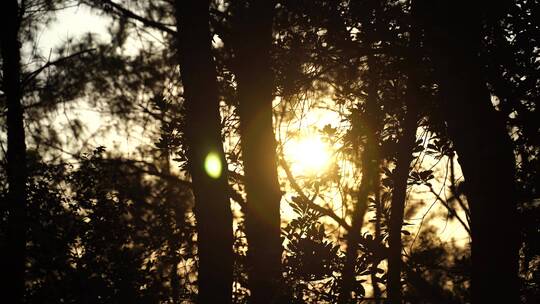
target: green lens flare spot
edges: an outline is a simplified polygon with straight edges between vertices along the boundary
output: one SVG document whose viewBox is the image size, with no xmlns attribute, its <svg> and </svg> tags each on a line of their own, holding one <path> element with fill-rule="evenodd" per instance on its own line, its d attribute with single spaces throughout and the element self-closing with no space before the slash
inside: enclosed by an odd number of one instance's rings
<svg viewBox="0 0 540 304">
<path fill-rule="evenodd" d="M 222 172 L 222 165 L 221 160 L 218 153 L 214 152 L 209 152 L 204 161 L 204 167 L 206 172 L 210 177 L 215 179 L 219 178 Z"/>
</svg>

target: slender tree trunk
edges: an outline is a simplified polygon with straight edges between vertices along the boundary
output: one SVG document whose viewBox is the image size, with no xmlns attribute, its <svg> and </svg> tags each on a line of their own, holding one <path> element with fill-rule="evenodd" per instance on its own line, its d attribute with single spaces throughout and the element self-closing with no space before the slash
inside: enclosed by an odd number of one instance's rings
<svg viewBox="0 0 540 304">
<path fill-rule="evenodd" d="M 373 188 L 374 175 L 378 172 L 378 161 L 374 157 L 375 151 L 370 147 L 377 144 L 372 139 L 366 141 L 365 148 L 362 158 L 362 162 L 363 174 L 356 204 L 354 207 L 351 229 L 347 234 L 347 240 L 346 259 L 342 274 L 342 283 L 338 301 L 340 303 L 350 303 L 351 299 L 351 294 L 356 283 L 356 261 L 358 257 L 358 253 L 361 230 L 364 221 L 364 217 L 368 206 L 368 197 Z"/>
<path fill-rule="evenodd" d="M 358 253 L 361 229 L 364 221 L 364 217 L 368 207 L 368 197 L 373 191 L 378 179 L 380 159 L 378 151 L 380 129 L 382 125 L 378 103 L 378 77 L 374 71 L 374 64 L 372 56 L 368 56 L 369 73 L 368 96 L 366 103 L 366 108 L 365 119 L 361 128 L 358 132 L 365 137 L 364 148 L 362 155 L 362 174 L 361 183 L 358 194 L 352 217 L 351 228 L 347 235 L 346 261 L 342 273 L 342 283 L 338 301 L 341 303 L 349 303 L 351 300 L 351 293 L 354 289 L 356 274 L 355 267 Z"/>
<path fill-rule="evenodd" d="M 178 265 L 180 261 L 180 257 L 178 251 L 181 246 L 181 242 L 180 237 L 178 237 L 173 230 L 172 234 L 168 240 L 169 254 L 171 259 L 170 280 L 169 282 L 171 287 L 171 300 L 173 304 L 180 304 L 180 278 L 178 272 Z M 169 207 L 175 203 L 174 190 L 175 184 L 169 179 L 165 179 L 165 204 Z M 185 223 L 185 217 L 186 211 L 182 204 L 177 204 L 174 209 L 174 222 L 177 228 Z M 165 146 L 162 151 L 163 165 L 163 173 L 167 176 L 171 176 L 171 169 L 169 145 Z M 161 119 L 165 119 L 164 114 Z"/>
<path fill-rule="evenodd" d="M 189 170 L 192 178 L 195 201 L 195 213 L 197 221 L 198 263 L 198 303 L 230 303 L 232 294 L 232 275 L 233 247 L 232 216 L 228 192 L 227 167 L 222 144 L 218 92 L 215 66 L 211 46 L 211 35 L 209 27 L 209 1 L 197 0 L 176 0 L 176 16 L 178 25 L 179 57 L 185 102 L 185 132 Z M 205 160 L 213 158 L 216 163 L 216 157 L 221 166 L 221 172 L 214 171 L 209 174 L 205 169 Z"/>
<path fill-rule="evenodd" d="M 389 243 L 388 262 L 387 295 L 388 303 L 396 304 L 403 303 L 402 294 L 401 275 L 403 266 L 403 262 L 401 258 L 402 247 L 401 234 L 403 223 L 404 210 L 406 201 L 407 185 L 410 170 L 410 166 L 413 159 L 413 151 L 415 144 L 421 103 L 419 101 L 420 96 L 419 92 L 420 86 L 417 73 L 421 65 L 421 61 L 418 56 L 419 45 L 418 40 L 418 29 L 413 20 L 410 30 L 410 40 L 405 59 L 407 63 L 408 71 L 407 87 L 404 102 L 406 109 L 404 121 L 402 126 L 403 132 L 400 139 L 396 159 L 396 167 L 394 171 L 393 186 L 389 225 Z M 416 8 L 413 2 L 412 15 L 416 14 Z"/>
<path fill-rule="evenodd" d="M 376 176 L 374 187 L 375 217 L 375 224 L 374 239 L 376 244 L 380 244 L 382 242 L 381 235 L 382 205 L 380 195 L 381 187 L 380 180 L 381 176 L 379 172 Z M 374 254 L 376 261 L 372 266 L 371 272 L 370 276 L 373 290 L 374 304 L 380 304 L 381 292 L 378 281 L 377 274 L 377 269 L 381 259 L 377 256 L 381 254 L 378 252 L 374 252 Z"/>
<path fill-rule="evenodd" d="M 396 162 L 396 167 L 393 173 L 393 185 L 389 225 L 389 241 L 388 264 L 387 289 L 387 295 L 388 303 L 395 304 L 402 303 L 401 276 L 402 265 L 401 254 L 402 249 L 401 234 L 405 202 L 406 201 L 407 183 L 410 169 L 410 165 L 413 158 L 412 151 L 415 143 L 417 126 L 417 122 L 416 109 L 408 108 L 403 127 L 403 132 L 400 139 Z"/>
<path fill-rule="evenodd" d="M 178 269 L 179 257 L 178 259 L 177 254 L 175 251 L 171 251 L 171 254 L 175 256 L 172 257 L 172 264 L 170 277 L 171 291 L 171 299 L 173 304 L 177 304 L 180 303 L 180 297 L 179 299 L 180 294 L 179 287 L 180 283 L 180 279 L 178 275 Z"/>
<path fill-rule="evenodd" d="M 26 241 L 27 218 L 26 213 L 27 196 L 26 185 L 27 178 L 25 134 L 23 116 L 23 110 L 21 102 L 22 95 L 21 80 L 20 49 L 21 45 L 18 39 L 18 33 L 20 25 L 20 12 L 17 0 L 1 0 L 0 9 L 1 28 L 0 35 L 0 45 L 2 58 L 3 78 L 3 90 L 5 97 L 7 109 L 7 169 L 8 189 L 7 204 L 4 208 L 7 212 L 7 226 L 4 245 L 2 249 L 2 271 L 4 276 L 2 286 L 4 290 L 2 296 L 8 303 L 22 303 L 24 298 Z"/>
<path fill-rule="evenodd" d="M 518 259 L 519 237 L 517 218 L 515 187 L 515 161 L 511 143 L 502 115 L 495 110 L 491 102 L 490 95 L 483 77 L 478 55 L 481 46 L 482 30 L 482 16 L 486 3 L 472 3 L 464 1 L 445 1 L 432 8 L 430 1 L 424 1 L 426 16 L 433 16 L 424 27 L 430 44 L 433 49 L 434 64 L 438 72 L 442 103 L 441 109 L 447 123 L 449 134 L 454 143 L 465 179 L 465 190 L 470 206 L 472 222 L 472 303 L 519 303 Z"/>
<path fill-rule="evenodd" d="M 273 76 L 270 67 L 271 63 L 270 52 L 272 44 L 272 25 L 275 1 L 254 0 L 249 2 L 249 8 L 241 8 L 239 12 L 237 36 L 234 45 L 237 56 L 236 66 L 237 70 L 241 142 L 247 198 L 246 231 L 248 240 L 249 286 L 251 293 L 250 303 L 278 303 L 281 290 L 282 269 L 281 265 L 282 249 L 280 234 L 280 206 L 281 194 L 277 174 L 276 143 L 273 128 L 273 114 L 272 110 L 273 92 Z"/>
</svg>

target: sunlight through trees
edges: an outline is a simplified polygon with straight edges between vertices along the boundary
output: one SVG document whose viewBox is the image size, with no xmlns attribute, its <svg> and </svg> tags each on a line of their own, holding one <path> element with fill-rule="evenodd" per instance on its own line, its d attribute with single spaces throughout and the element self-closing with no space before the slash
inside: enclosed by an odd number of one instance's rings
<svg viewBox="0 0 540 304">
<path fill-rule="evenodd" d="M 335 0 L 5 0 L 0 2 L 0 250 L 2 303 L 103 303 L 343 304 L 540 303 L 540 126 L 538 101 L 540 97 L 540 3 L 535 0 L 487 1 L 443 0 Z"/>
<path fill-rule="evenodd" d="M 288 158 L 292 165 L 292 170 L 300 175 L 316 175 L 327 169 L 330 165 L 332 157 L 332 152 L 328 146 L 318 137 L 314 135 L 308 135 L 295 140 L 293 140 L 287 143 L 285 149 L 285 157 Z"/>
</svg>

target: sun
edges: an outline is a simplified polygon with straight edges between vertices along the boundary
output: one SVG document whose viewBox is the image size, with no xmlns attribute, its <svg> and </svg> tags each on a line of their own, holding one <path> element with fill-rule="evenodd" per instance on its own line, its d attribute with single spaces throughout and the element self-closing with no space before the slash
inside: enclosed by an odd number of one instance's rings
<svg viewBox="0 0 540 304">
<path fill-rule="evenodd" d="M 306 175 L 317 175 L 326 170 L 330 163 L 332 154 L 329 146 L 316 136 L 306 136 L 287 142 L 285 145 L 285 152 L 287 160 L 291 165 L 291 169 L 296 173 Z"/>
</svg>

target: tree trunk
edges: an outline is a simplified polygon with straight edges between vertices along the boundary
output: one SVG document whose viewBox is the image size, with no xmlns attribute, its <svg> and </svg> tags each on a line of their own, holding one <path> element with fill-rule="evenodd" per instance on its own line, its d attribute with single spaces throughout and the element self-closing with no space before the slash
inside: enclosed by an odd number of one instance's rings
<svg viewBox="0 0 540 304">
<path fill-rule="evenodd" d="M 2 248 L 3 280 L 2 287 L 6 289 L 2 294 L 8 303 L 22 303 L 24 298 L 26 241 L 27 218 L 26 213 L 27 195 L 26 184 L 27 178 L 25 134 L 23 116 L 21 78 L 20 53 L 20 43 L 18 39 L 18 33 L 20 25 L 20 11 L 16 0 L 1 1 L 0 8 L 0 17 L 1 21 L 0 42 L 3 72 L 3 92 L 5 97 L 7 109 L 7 168 L 8 190 L 6 209 L 7 215 L 6 239 Z"/>
<path fill-rule="evenodd" d="M 176 231 L 180 225 L 185 225 L 185 218 L 187 211 L 183 204 L 179 204 L 177 203 L 174 209 L 174 220 L 170 225 L 176 224 L 176 229 L 172 231 L 168 241 L 169 253 L 171 261 L 170 277 L 171 297 L 172 304 L 180 304 L 180 277 L 178 273 L 178 265 L 180 262 L 180 254 L 179 252 L 182 240 L 176 233 L 182 233 Z M 176 185 L 169 179 L 165 179 L 165 186 L 164 197 L 166 206 L 171 207 L 175 202 L 175 197 L 174 188 Z M 171 154 L 169 148 L 169 143 L 168 142 L 166 147 L 161 151 L 163 160 L 163 173 L 167 176 L 171 176 L 171 165 L 170 160 Z M 161 119 L 165 119 L 164 114 Z"/>
<path fill-rule="evenodd" d="M 407 86 L 404 103 L 407 109 L 402 127 L 403 131 L 400 138 L 396 159 L 396 166 L 393 175 L 393 185 L 390 216 L 388 228 L 389 232 L 388 270 L 387 283 L 387 293 L 388 303 L 397 304 L 402 303 L 402 291 L 401 276 L 403 263 L 401 258 L 402 246 L 401 235 L 407 190 L 407 185 L 414 148 L 416 140 L 416 135 L 420 110 L 419 93 L 420 86 L 417 73 L 421 63 L 417 56 L 419 46 L 417 29 L 416 25 L 412 24 L 410 32 L 410 41 L 405 60 L 407 62 L 408 74 Z M 416 13 L 414 6 L 412 14 Z"/>
<path fill-rule="evenodd" d="M 358 257 L 358 253 L 361 230 L 364 221 L 364 217 L 368 207 L 368 199 L 369 195 L 373 189 L 376 174 L 378 174 L 379 162 L 376 158 L 376 151 L 373 147 L 378 144 L 375 140 L 375 134 L 371 134 L 365 144 L 365 149 L 362 156 L 362 167 L 363 173 L 360 187 L 353 213 L 351 225 L 351 229 L 347 234 L 347 240 L 346 259 L 342 274 L 342 280 L 338 303 L 350 303 L 351 299 L 351 292 L 355 289 L 356 279 L 356 261 Z M 354 304 L 357 300 L 353 299 Z"/>
<path fill-rule="evenodd" d="M 403 127 L 403 133 L 401 136 L 397 153 L 396 167 L 393 173 L 393 185 L 391 205 L 389 225 L 389 240 L 388 263 L 387 290 L 388 303 L 397 304 L 402 303 L 401 269 L 402 267 L 401 253 L 402 249 L 401 234 L 405 202 L 406 201 L 407 183 L 410 169 L 410 165 L 413 158 L 412 151 L 415 143 L 417 126 L 417 121 L 416 110 L 408 107 Z"/>
<path fill-rule="evenodd" d="M 233 247 L 232 216 L 228 192 L 227 167 L 222 144 L 217 79 L 211 44 L 211 35 L 209 25 L 209 1 L 195 0 L 176 0 L 179 48 L 178 53 L 185 100 L 185 134 L 189 171 L 192 177 L 197 225 L 198 257 L 198 303 L 230 303 L 232 295 L 232 273 Z M 206 172 L 205 167 L 205 160 L 210 160 L 214 162 L 213 172 Z"/>
<path fill-rule="evenodd" d="M 491 102 L 490 95 L 483 77 L 478 55 L 481 46 L 482 30 L 482 16 L 485 7 L 478 3 L 473 3 L 462 1 L 448 1 L 431 8 L 430 1 L 424 1 L 426 16 L 432 16 L 424 27 L 430 44 L 433 49 L 433 56 L 435 67 L 438 73 L 442 103 L 441 110 L 446 120 L 449 134 L 454 144 L 465 179 L 465 190 L 470 206 L 472 222 L 472 303 L 519 303 L 518 260 L 519 236 L 518 229 L 515 190 L 515 161 L 511 144 L 502 115 L 495 110 Z"/>
<path fill-rule="evenodd" d="M 249 8 L 241 8 L 238 17 L 238 29 L 234 44 L 237 57 L 235 64 L 237 71 L 241 142 L 247 198 L 246 231 L 248 243 L 249 279 L 249 286 L 251 293 L 250 303 L 278 303 L 281 290 L 282 269 L 281 265 L 282 247 L 280 236 L 280 206 L 281 194 L 277 174 L 276 144 L 272 121 L 273 77 L 270 67 L 271 63 L 270 52 L 272 44 L 272 25 L 275 1 L 254 0 L 249 2 Z"/>
<path fill-rule="evenodd" d="M 381 190 L 381 174 L 379 173 L 376 177 L 375 183 L 373 187 L 374 191 L 375 215 L 374 222 L 375 227 L 374 236 L 374 240 L 377 245 L 382 243 L 381 233 L 382 211 L 382 206 L 380 194 Z M 376 260 L 372 266 L 370 277 L 373 291 L 374 304 L 377 304 L 381 303 L 381 292 L 378 281 L 377 272 L 378 267 L 381 260 L 379 257 L 380 253 L 375 251 L 373 254 Z"/>
<path fill-rule="evenodd" d="M 366 112 L 364 118 L 363 125 L 357 129 L 358 137 L 365 137 L 364 148 L 361 159 L 362 173 L 361 183 L 359 189 L 356 203 L 353 212 L 351 225 L 351 229 L 347 234 L 347 240 L 346 259 L 342 274 L 342 283 L 338 301 L 340 303 L 349 303 L 351 299 L 351 293 L 354 289 L 356 282 L 356 262 L 358 255 L 359 242 L 365 214 L 368 208 L 368 197 L 373 191 L 377 181 L 379 173 L 380 157 L 378 151 L 380 131 L 382 127 L 382 119 L 378 102 L 378 77 L 374 69 L 375 66 L 373 56 L 368 55 L 369 76 L 368 95 L 366 102 Z"/>
<path fill-rule="evenodd" d="M 504 122 L 492 106 L 489 93 L 485 83 L 482 79 L 480 70 L 473 61 L 458 60 L 450 65 L 460 64 L 461 70 L 447 68 L 452 71 L 446 82 L 441 82 L 441 88 L 444 92 L 444 108 L 449 134 L 454 143 L 465 178 L 465 190 L 470 206 L 472 221 L 472 303 L 498 302 L 519 303 L 518 272 L 518 246 L 519 236 L 516 219 L 515 176 L 515 167 L 513 151 Z"/>
</svg>

